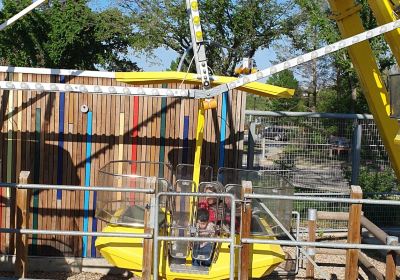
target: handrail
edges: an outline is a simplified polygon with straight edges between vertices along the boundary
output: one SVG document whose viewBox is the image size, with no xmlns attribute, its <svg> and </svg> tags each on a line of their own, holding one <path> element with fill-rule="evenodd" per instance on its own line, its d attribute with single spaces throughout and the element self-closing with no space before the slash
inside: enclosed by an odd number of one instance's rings
<svg viewBox="0 0 400 280">
<path fill-rule="evenodd" d="M 72 190 L 83 191 L 95 191 L 118 192 L 130 192 L 141 193 L 152 194 L 155 192 L 154 189 L 134 188 L 123 188 L 109 187 L 105 186 L 103 187 L 95 186 L 83 187 L 85 186 L 62 185 L 35 184 L 24 184 L 10 183 L 0 182 L 0 188 L 9 187 L 7 188 L 24 189 L 32 189 L 55 190 L 67 190 L 74 191 Z"/>
<path fill-rule="evenodd" d="M 260 116 L 283 117 L 297 117 L 320 118 L 324 118 L 347 119 L 369 120 L 373 119 L 373 116 L 369 114 L 352 114 L 332 113 L 328 113 L 306 112 L 297 112 L 275 111 L 263 111 L 249 110 L 245 110 L 245 115 Z"/>
</svg>

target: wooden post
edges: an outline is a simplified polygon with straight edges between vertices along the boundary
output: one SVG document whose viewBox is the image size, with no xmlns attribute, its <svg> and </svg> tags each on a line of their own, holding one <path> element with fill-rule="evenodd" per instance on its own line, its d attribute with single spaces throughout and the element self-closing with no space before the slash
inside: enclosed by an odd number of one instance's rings
<svg viewBox="0 0 400 280">
<path fill-rule="evenodd" d="M 241 238 L 250 238 L 250 231 L 252 215 L 251 202 L 250 200 L 245 200 L 244 195 L 252 193 L 252 181 L 242 181 L 242 188 L 241 199 L 245 202 L 242 207 L 241 216 Z M 240 255 L 240 280 L 247 280 L 251 278 L 249 274 L 251 260 L 250 253 L 250 244 L 242 244 Z"/>
<path fill-rule="evenodd" d="M 26 278 L 27 274 L 28 264 L 28 235 L 16 234 L 16 251 L 15 272 L 15 276 L 19 278 Z M 16 189 L 16 229 L 26 229 L 29 224 L 29 214 L 30 196 L 30 192 L 26 189 Z M 19 179 L 19 184 L 27 184 L 29 181 L 30 171 L 21 171 Z"/>
<path fill-rule="evenodd" d="M 316 228 L 317 210 L 315 209 L 308 209 L 308 241 L 311 242 L 315 242 L 316 240 Z M 306 278 L 309 279 L 314 279 L 314 273 L 315 275 L 314 266 L 308 259 L 306 266 Z M 307 247 L 307 252 L 311 259 L 315 261 L 315 248 L 313 247 L 309 247 L 308 249 Z"/>
<path fill-rule="evenodd" d="M 385 279 L 388 280 L 396 280 L 396 257 L 397 255 L 395 251 L 388 251 L 386 257 L 386 275 Z M 387 245 L 391 245 L 394 246 L 398 245 L 398 237 L 394 236 L 388 236 L 386 242 Z"/>
<path fill-rule="evenodd" d="M 143 245 L 142 274 L 142 280 L 151 280 L 152 269 L 153 247 L 153 239 L 144 239 Z M 144 215 L 144 234 L 152 234 L 154 226 L 151 223 L 151 206 L 152 208 L 151 197 L 153 195 L 145 194 L 144 199 L 145 210 Z M 152 186 L 154 189 L 156 182 L 156 178 L 152 176 L 149 180 L 146 187 Z M 154 205 L 154 211 L 159 211 L 155 208 L 159 207 Z"/>
<path fill-rule="evenodd" d="M 351 204 L 349 212 L 348 233 L 347 243 L 361 243 L 361 237 L 360 230 L 361 222 L 362 204 Z M 358 263 L 359 249 L 349 249 L 346 254 L 346 258 L 345 279 L 348 280 L 354 280 L 358 279 Z M 362 191 L 360 186 L 351 185 L 351 199 L 362 199 Z"/>
</svg>

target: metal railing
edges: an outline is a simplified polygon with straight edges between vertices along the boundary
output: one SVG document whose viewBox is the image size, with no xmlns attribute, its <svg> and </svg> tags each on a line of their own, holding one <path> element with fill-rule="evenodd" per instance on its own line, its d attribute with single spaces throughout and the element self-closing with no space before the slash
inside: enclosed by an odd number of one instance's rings
<svg viewBox="0 0 400 280">
<path fill-rule="evenodd" d="M 0 182 L 0 188 L 5 188 L 25 189 L 50 190 L 48 189 L 57 190 L 67 190 L 88 191 L 92 192 L 96 191 L 117 192 L 137 193 L 154 194 L 154 189 L 135 189 L 129 188 L 101 187 L 88 187 L 65 185 L 26 184 L 8 183 Z M 22 229 L 0 228 L 0 232 L 3 233 L 31 235 L 37 234 L 42 235 L 49 235 L 47 234 L 56 235 L 81 236 L 111 237 L 120 237 L 139 238 L 150 239 L 154 236 L 151 234 L 143 234 L 120 232 L 109 233 L 99 232 L 70 231 L 52 230 L 23 229 Z"/>
<path fill-rule="evenodd" d="M 159 227 L 158 223 L 154 223 L 153 265 L 153 279 L 156 280 L 158 279 L 158 273 L 159 267 L 158 263 L 159 241 L 186 241 L 215 242 L 221 242 L 230 243 L 230 264 L 229 279 L 234 280 L 235 278 L 235 219 L 231 218 L 230 221 L 230 238 L 215 238 L 193 237 L 181 237 L 159 236 Z M 190 193 L 168 192 L 161 192 L 156 195 L 155 205 L 158 206 L 160 205 L 160 196 L 172 196 L 195 197 L 211 197 L 222 198 L 226 197 L 230 198 L 231 207 L 230 212 L 231 217 L 236 217 L 235 205 L 236 201 L 234 195 L 229 193 Z M 154 220 L 158 222 L 158 218 L 159 214 L 158 211 L 155 211 L 154 216 Z"/>
<path fill-rule="evenodd" d="M 211 242 L 221 242 L 230 243 L 230 279 L 235 279 L 235 219 L 230 219 L 230 238 L 224 238 L 187 237 L 175 236 L 159 236 L 159 226 L 157 222 L 152 222 L 153 230 L 153 234 L 104 233 L 94 232 L 70 231 L 45 230 L 23 229 L 7 229 L 1 228 L 0 232 L 9 233 L 13 234 L 17 233 L 25 235 L 34 234 L 42 234 L 46 235 L 50 234 L 59 235 L 86 236 L 127 237 L 149 239 L 153 239 L 153 274 L 154 279 L 158 279 L 159 260 L 158 256 L 159 252 L 159 241 L 188 241 Z M 109 187 L 92 187 L 68 186 L 57 186 L 47 185 L 25 184 L 0 183 L 0 187 L 7 187 L 21 189 L 54 189 L 69 190 L 92 191 L 127 192 L 133 192 L 153 194 L 155 197 L 154 205 L 150 205 L 152 220 L 158 222 L 159 212 L 154 209 L 160 207 L 160 197 L 164 196 L 203 197 L 229 197 L 231 201 L 230 217 L 236 217 L 236 211 L 235 203 L 244 202 L 236 199 L 234 195 L 229 193 L 190 193 L 168 192 L 161 192 L 156 194 L 153 189 L 128 189 Z M 283 240 L 242 238 L 240 243 L 250 244 L 254 243 L 265 244 L 270 244 L 299 247 L 302 252 L 304 250 L 300 247 L 309 246 L 323 248 L 350 249 L 385 250 L 396 251 L 400 250 L 400 245 L 381 245 L 361 244 L 308 242 L 296 240 L 291 237 L 291 241 Z M 254 199 L 275 199 L 280 200 L 303 201 L 340 202 L 350 204 L 381 205 L 387 205 L 400 206 L 400 201 L 364 199 L 339 198 L 319 197 L 299 195 L 290 196 L 284 195 L 252 194 L 244 194 L 244 201 Z M 268 214 L 276 218 L 269 210 Z M 290 233 L 287 233 L 290 238 Z"/>
<path fill-rule="evenodd" d="M 296 112 L 279 112 L 246 110 L 246 126 L 248 130 L 247 145 L 245 145 L 246 153 L 243 164 L 252 169 L 266 170 L 287 169 L 291 171 L 283 175 L 296 187 L 296 193 L 307 193 L 312 193 L 316 196 L 327 195 L 331 197 L 346 198 L 349 192 L 350 185 L 359 185 L 371 181 L 368 176 L 376 175 L 377 184 L 382 185 L 383 179 L 387 187 L 385 192 L 389 192 L 392 187 L 394 191 L 398 186 L 388 156 L 372 116 L 368 114 L 347 114 Z M 366 214 L 369 219 L 381 225 L 400 227 L 400 206 L 386 206 L 379 209 L 369 205 Z M 348 206 L 342 203 L 328 202 L 298 201 L 294 205 L 294 209 L 305 215 L 306 208 L 315 208 L 321 211 L 348 212 Z M 326 231 L 346 230 L 348 224 L 344 221 L 328 221 L 322 229 Z M 400 200 L 398 196 L 390 194 L 383 196 L 389 199 Z M 370 187 L 364 192 L 374 192 L 374 188 Z M 380 193 L 376 193 L 372 197 L 382 197 Z M 305 227 L 306 221 L 303 217 L 301 224 Z M 282 138 L 278 133 L 284 133 Z"/>
</svg>

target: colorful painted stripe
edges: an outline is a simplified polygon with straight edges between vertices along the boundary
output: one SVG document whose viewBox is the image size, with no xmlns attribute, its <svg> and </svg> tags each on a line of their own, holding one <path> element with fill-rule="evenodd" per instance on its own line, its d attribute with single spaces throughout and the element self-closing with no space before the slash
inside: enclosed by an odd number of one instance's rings
<svg viewBox="0 0 400 280">
<path fill-rule="evenodd" d="M 183 135 L 183 148 L 182 163 L 187 164 L 188 162 L 188 158 L 189 140 L 189 116 L 184 116 L 184 120 Z"/>
<path fill-rule="evenodd" d="M 86 151 L 85 174 L 85 187 L 89 187 L 90 186 L 91 164 L 91 158 L 92 136 L 92 112 L 88 112 L 87 117 L 87 132 Z M 88 232 L 88 220 L 90 192 L 85 190 L 84 195 L 84 211 L 83 228 L 84 232 Z M 82 257 L 87 257 L 87 249 L 88 237 L 84 235 L 83 239 L 82 250 Z"/>
<path fill-rule="evenodd" d="M 186 164 L 187 162 L 188 164 L 188 158 L 189 138 L 189 116 L 184 116 L 183 138 L 183 149 L 182 162 Z M 181 211 L 185 211 L 186 202 L 186 198 L 185 197 L 181 197 L 180 200 L 180 207 Z M 181 229 L 179 231 L 179 236 L 183 236 L 184 235 L 184 231 L 185 230 Z M 181 110 L 183 109 L 182 107 Z"/>
<path fill-rule="evenodd" d="M 224 167 L 225 153 L 226 130 L 227 118 L 227 103 L 228 93 L 226 92 L 222 94 L 222 103 L 221 120 L 220 137 L 219 154 L 219 158 L 218 167 Z"/>
<path fill-rule="evenodd" d="M 228 94 L 229 93 L 225 92 L 222 94 L 221 115 L 220 136 L 219 154 L 218 167 L 219 168 L 224 167 L 225 159 L 225 148 L 226 134 L 227 118 L 227 114 Z M 224 178 L 222 172 L 220 175 L 218 172 L 218 181 L 223 182 Z"/>
<path fill-rule="evenodd" d="M 40 143 L 41 125 L 41 109 L 36 107 L 35 124 L 35 143 L 34 166 L 34 183 L 39 185 L 40 167 L 40 149 L 41 141 Z M 39 190 L 34 190 L 33 195 L 33 229 L 38 229 L 38 221 L 39 199 Z M 35 233 L 32 237 L 32 254 L 35 255 L 37 254 L 37 236 Z"/>
<path fill-rule="evenodd" d="M 58 185 L 62 185 L 63 170 L 63 164 L 64 136 L 64 129 L 65 107 L 65 93 L 61 91 L 59 99 L 59 131 L 58 152 L 57 173 L 57 183 Z M 57 190 L 57 200 L 60 201 L 62 200 L 62 190 Z M 60 76 L 60 81 L 61 83 L 65 83 L 65 76 Z"/>
<path fill-rule="evenodd" d="M 4 226 L 3 225 L 3 222 L 5 222 L 5 220 L 3 220 L 3 207 L 6 207 L 7 200 L 3 197 L 3 192 L 4 194 L 3 188 L 0 188 L 0 196 L 1 200 L 0 211 L 0 227 Z M 6 80 L 9 80 L 10 73 L 6 75 Z M 0 244 L 2 244 L 2 234 L 0 234 Z"/>
<path fill-rule="evenodd" d="M 13 160 L 13 122 L 14 100 L 14 91 L 10 89 L 9 93 L 8 104 L 8 112 L 7 119 L 8 124 L 7 143 L 7 170 L 6 179 L 8 183 L 11 183 L 12 179 L 13 165 L 14 167 Z M 6 188 L 6 197 L 8 200 L 11 196 L 11 192 L 10 188 Z M 13 74 L 10 74 L 9 79 L 11 82 L 13 79 Z"/>
<path fill-rule="evenodd" d="M 166 133 L 166 123 L 167 103 L 167 98 L 162 98 L 161 101 L 161 117 L 160 138 L 160 147 L 159 162 L 164 162 L 165 156 Z M 159 170 L 159 177 L 162 178 L 164 177 L 164 165 L 161 164 Z M 167 84 L 163 84 L 162 86 L 163 88 L 167 88 Z"/>
</svg>

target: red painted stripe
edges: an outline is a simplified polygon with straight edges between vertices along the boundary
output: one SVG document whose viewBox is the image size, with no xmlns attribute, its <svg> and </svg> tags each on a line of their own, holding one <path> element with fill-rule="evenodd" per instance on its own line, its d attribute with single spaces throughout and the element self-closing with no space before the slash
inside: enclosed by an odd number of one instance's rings
<svg viewBox="0 0 400 280">
<path fill-rule="evenodd" d="M 2 218 L 3 211 L 3 207 L 7 206 L 6 205 L 6 202 L 4 197 L 3 194 L 3 189 L 5 188 L 0 188 L 0 197 L 1 201 L 0 206 L 0 225 L 1 229 L 3 227 L 2 222 L 3 224 L 3 216 Z M 5 253 L 3 252 L 2 252 L 1 247 L 3 234 L 0 234 L 0 252 Z"/>
</svg>

